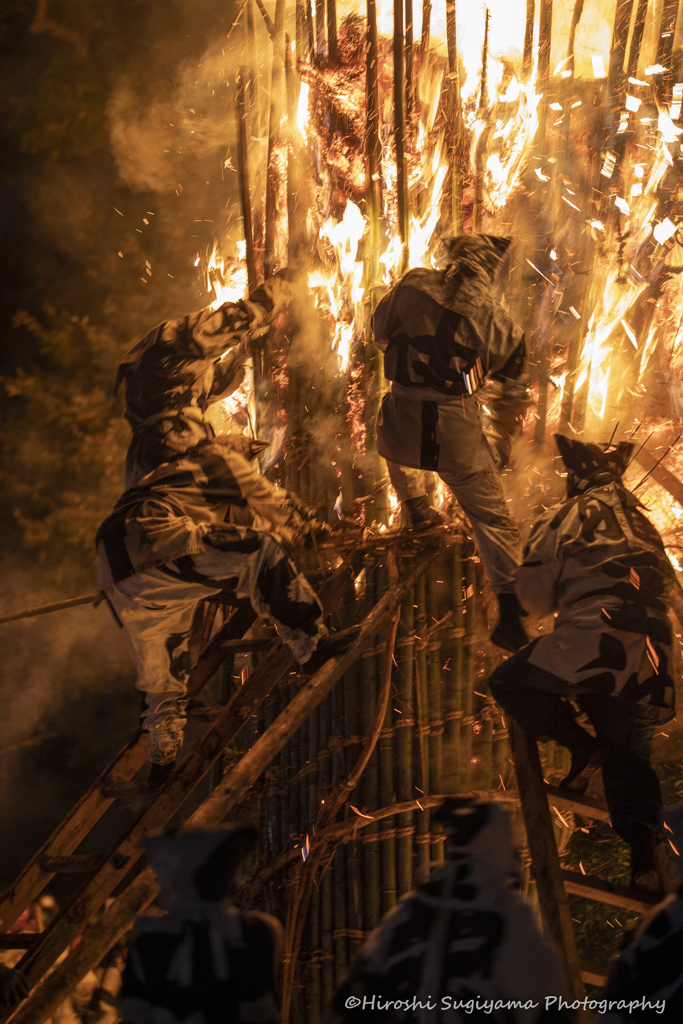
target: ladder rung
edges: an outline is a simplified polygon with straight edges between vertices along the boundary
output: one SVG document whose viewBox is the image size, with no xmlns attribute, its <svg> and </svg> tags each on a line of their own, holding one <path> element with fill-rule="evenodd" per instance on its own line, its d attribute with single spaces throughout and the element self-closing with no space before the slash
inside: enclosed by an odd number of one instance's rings
<svg viewBox="0 0 683 1024">
<path fill-rule="evenodd" d="M 592 963 L 582 960 L 580 963 L 582 979 L 585 983 L 600 987 L 605 987 L 609 972 L 609 968 L 605 966 Z"/>
<path fill-rule="evenodd" d="M 100 869 L 105 862 L 105 858 L 101 855 L 74 854 L 67 856 L 47 856 L 40 859 L 39 863 L 41 870 L 51 873 L 92 873 Z"/>
<path fill-rule="evenodd" d="M 606 803 L 598 799 L 592 799 L 572 792 L 568 790 L 546 784 L 549 802 L 555 805 L 560 809 L 565 809 L 589 818 L 610 822 L 610 815 Z"/>
<path fill-rule="evenodd" d="M 36 945 L 40 939 L 40 933 L 10 933 L 0 935 L 0 950 L 12 950 L 29 949 Z"/>
<path fill-rule="evenodd" d="M 640 889 L 626 887 L 605 881 L 595 876 L 591 876 L 563 869 L 562 874 L 566 891 L 570 893 L 637 912 L 645 912 L 664 898 L 662 894 L 649 893 Z"/>
</svg>

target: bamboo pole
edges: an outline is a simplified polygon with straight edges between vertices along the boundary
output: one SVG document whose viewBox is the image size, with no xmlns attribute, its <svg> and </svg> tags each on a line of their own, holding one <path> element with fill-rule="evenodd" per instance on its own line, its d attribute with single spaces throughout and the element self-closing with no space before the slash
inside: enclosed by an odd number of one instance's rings
<svg viewBox="0 0 683 1024">
<path fill-rule="evenodd" d="M 412 141 L 413 129 L 413 120 L 415 109 L 414 64 L 414 36 L 413 13 L 413 0 L 404 0 L 405 32 L 404 58 L 405 62 L 405 84 L 407 145 Z"/>
<path fill-rule="evenodd" d="M 248 102 L 251 113 L 252 129 L 252 134 L 259 135 L 259 113 L 260 107 L 259 84 L 258 80 L 259 72 L 256 32 L 256 24 L 254 4 L 254 0 L 246 0 L 246 36 L 249 76 L 249 87 Z"/>
<path fill-rule="evenodd" d="M 277 268 L 276 248 L 278 225 L 278 198 L 280 178 L 276 162 L 276 150 L 279 144 L 283 106 L 284 34 L 284 0 L 276 0 L 271 77 L 271 84 L 266 191 L 264 274 L 266 280 L 273 275 Z"/>
<path fill-rule="evenodd" d="M 458 790 L 462 773 L 461 756 L 462 697 L 463 687 L 463 635 L 464 637 L 462 543 L 458 541 L 454 549 L 452 564 L 452 594 L 451 605 L 453 613 L 451 621 L 449 653 L 450 653 L 450 666 L 445 694 L 445 715 L 447 762 L 450 766 L 449 779 L 449 787 Z"/>
<path fill-rule="evenodd" d="M 336 0 L 326 0 L 327 6 L 327 33 L 328 55 L 328 61 L 330 65 L 335 66 L 339 63 Z"/>
<path fill-rule="evenodd" d="M 247 115 L 245 97 L 245 82 L 248 76 L 247 67 L 240 67 L 237 72 L 236 81 L 236 107 L 238 152 L 237 156 L 238 168 L 238 179 L 244 231 L 248 286 L 248 292 L 251 293 L 257 286 L 257 280 L 254 253 L 249 166 L 249 150 L 247 138 Z"/>
<path fill-rule="evenodd" d="M 378 40 L 376 0 L 366 0 L 366 16 L 367 20 L 366 41 L 366 120 L 365 143 L 366 178 L 366 204 L 369 227 L 369 234 L 367 255 L 368 263 L 367 277 L 371 287 L 375 285 L 378 277 L 378 260 L 380 245 L 381 191 L 381 152 L 379 132 L 378 54 Z M 370 299 L 372 308 L 376 304 L 372 293 Z"/>
<path fill-rule="evenodd" d="M 615 111 L 620 107 L 624 83 L 624 65 L 626 49 L 630 25 L 633 0 L 616 0 L 616 5 L 609 61 L 608 78 L 608 91 L 609 125 L 613 134 L 616 123 Z M 603 179 L 606 188 L 607 179 Z"/>
<path fill-rule="evenodd" d="M 334 992 L 333 947 L 333 911 L 332 878 L 331 872 L 327 870 L 323 876 L 321 882 L 320 919 L 320 932 L 322 959 L 322 1006 L 329 1006 L 332 1000 Z"/>
<path fill-rule="evenodd" d="M 382 637 L 387 649 L 382 659 L 380 685 L 378 696 L 378 711 L 381 711 L 381 702 L 385 705 L 382 727 L 377 739 L 379 776 L 379 806 L 388 806 L 395 799 L 394 775 L 393 702 L 390 698 L 393 677 L 393 652 L 400 613 L 398 609 L 391 624 Z M 386 820 L 380 827 L 380 833 L 391 832 L 390 836 L 383 837 L 380 842 L 375 844 L 379 846 L 381 877 L 381 915 L 385 914 L 393 908 L 397 899 L 396 841 L 393 835 L 394 825 Z M 395 581 L 395 559 L 392 554 L 392 567 L 387 564 L 378 567 L 379 590 L 384 593 Z M 391 649 L 391 657 L 386 657 Z"/>
<path fill-rule="evenodd" d="M 326 38 L 325 13 L 325 0 L 315 0 L 316 26 L 316 39 L 315 52 L 316 60 L 319 64 L 323 62 L 325 58 Z"/>
<path fill-rule="evenodd" d="M 380 845 L 378 841 L 364 842 L 363 855 L 363 917 L 366 930 L 373 930 L 379 922 L 381 915 L 381 890 Z M 378 661 L 376 655 L 368 653 L 361 661 L 361 668 L 363 684 L 363 734 L 369 736 L 373 728 L 378 697 Z M 361 781 L 362 806 L 373 810 L 379 806 L 379 784 L 380 776 L 378 751 L 374 748 L 368 760 Z M 375 605 L 379 597 L 378 572 L 375 560 L 368 557 L 365 561 L 366 573 L 365 598 L 365 615 Z M 372 824 L 369 831 L 373 837 L 379 835 L 379 824 Z"/>
<path fill-rule="evenodd" d="M 542 774 L 536 742 L 525 735 L 513 719 L 508 719 L 512 757 L 514 761 L 521 803 L 541 909 L 545 925 L 563 955 L 568 978 L 575 999 L 584 999 L 584 992 L 580 964 L 575 944 L 569 906 L 562 877 L 549 807 Z M 587 1021 L 589 1017 L 585 1013 L 582 1018 Z"/>
<path fill-rule="evenodd" d="M 637 77 L 638 67 L 642 42 L 649 0 L 637 0 L 636 15 L 630 44 L 627 73 L 629 77 Z"/>
<path fill-rule="evenodd" d="M 397 656 L 398 670 L 397 693 L 398 714 L 396 722 L 397 785 L 397 797 L 400 802 L 408 801 L 414 796 L 413 777 L 413 739 L 416 715 L 414 691 L 414 642 L 411 642 L 414 635 L 414 590 L 405 596 L 401 607 L 400 632 L 401 645 Z M 397 888 L 400 897 L 412 889 L 413 837 L 409 831 L 413 825 L 413 813 L 399 815 L 398 826 L 401 833 L 397 840 Z"/>
<path fill-rule="evenodd" d="M 422 7 L 422 21 L 420 43 L 420 47 L 421 67 L 426 67 L 429 58 L 430 48 L 431 16 L 431 11 L 432 7 L 431 0 L 423 0 Z"/>
<path fill-rule="evenodd" d="M 541 147 L 545 146 L 546 124 L 549 98 L 551 42 L 552 38 L 552 0 L 540 0 L 538 62 L 538 73 L 539 89 L 543 95 L 540 105 L 538 139 Z"/>
<path fill-rule="evenodd" d="M 318 1024 L 320 1017 L 320 1008 L 323 1004 L 322 995 L 322 966 L 319 959 L 315 954 L 321 947 L 321 904 L 319 889 L 315 886 L 310 900 L 307 924 L 308 952 L 313 955 L 308 971 L 308 979 L 307 990 L 309 999 L 307 1010 L 311 1024 Z"/>
<path fill-rule="evenodd" d="M 471 550 L 465 562 L 464 575 L 465 635 L 463 639 L 463 659 L 462 706 L 463 716 L 461 722 L 463 729 L 461 738 L 462 768 L 462 782 L 466 785 L 470 783 L 472 772 L 472 741 L 474 670 L 474 649 L 476 608 L 475 585 L 475 573 Z"/>
<path fill-rule="evenodd" d="M 421 643 L 415 654 L 416 681 L 415 685 L 417 729 L 420 761 L 420 780 L 418 789 L 426 796 L 430 791 L 428 733 L 428 709 L 427 652 Z M 417 856 L 418 867 L 424 867 L 429 862 L 430 856 L 429 836 L 430 832 L 430 814 L 425 810 L 418 815 Z M 415 589 L 416 605 L 415 625 L 417 635 L 423 634 L 427 625 L 426 590 L 426 580 L 423 575 L 418 581 Z"/>
<path fill-rule="evenodd" d="M 399 274 L 403 274 L 407 269 L 408 261 L 409 226 L 408 221 L 408 181 L 406 163 L 405 87 L 404 62 L 404 0 L 393 0 L 394 27 L 393 38 L 394 88 L 394 136 L 397 176 L 397 207 L 399 236 L 401 243 L 401 257 L 399 267 Z"/>
<path fill-rule="evenodd" d="M 427 690 L 429 729 L 429 791 L 441 792 L 443 788 L 443 714 L 441 696 L 441 645 L 439 640 L 430 640 L 427 653 Z M 431 565 L 426 576 L 427 625 L 429 629 L 438 619 L 438 602 L 437 579 L 438 573 L 443 571 L 442 566 Z M 444 841 L 440 839 L 432 843 L 431 860 L 443 861 Z M 433 825 L 432 833 L 442 833 L 442 826 Z"/>
<path fill-rule="evenodd" d="M 482 228 L 484 166 L 484 158 L 488 135 L 488 129 L 484 128 L 477 143 L 475 155 L 475 192 L 473 212 L 473 232 L 481 232 Z M 485 14 L 485 20 L 484 39 L 482 51 L 482 61 L 480 91 L 478 110 L 480 118 L 488 120 L 488 90 L 487 86 L 488 60 L 488 40 L 490 13 L 487 7 Z"/>
<path fill-rule="evenodd" d="M 334 917 L 334 931 L 333 935 L 334 945 L 335 986 L 339 986 L 345 978 L 348 967 L 347 925 L 346 902 L 347 881 L 345 848 L 339 845 L 335 852 L 333 865 Z"/>
<path fill-rule="evenodd" d="M 525 31 L 523 49 L 523 57 L 522 72 L 525 79 L 527 80 L 533 69 L 533 42 L 535 11 L 535 0 L 526 0 L 526 12 Z"/>
<path fill-rule="evenodd" d="M 449 114 L 449 129 L 451 156 L 452 227 L 454 235 L 462 234 L 463 229 L 462 218 L 462 180 L 461 151 L 463 129 L 461 97 L 458 65 L 457 42 L 456 0 L 446 0 L 446 17 L 449 84 L 448 106 Z"/>
<path fill-rule="evenodd" d="M 87 604 L 92 604 L 96 606 L 103 600 L 103 592 L 94 594 L 86 595 L 24 610 L 23 611 L 15 612 L 0 617 L 0 624 L 38 616 L 52 612 Z"/>
<path fill-rule="evenodd" d="M 660 101 L 666 104 L 670 103 L 672 96 L 672 90 L 675 79 L 675 72 L 672 57 L 673 44 L 676 31 L 679 4 L 678 0 L 663 0 L 663 4 L 659 29 L 657 52 L 657 62 L 667 69 L 661 76 L 656 76 L 655 81 L 659 79 L 657 86 Z"/>
</svg>

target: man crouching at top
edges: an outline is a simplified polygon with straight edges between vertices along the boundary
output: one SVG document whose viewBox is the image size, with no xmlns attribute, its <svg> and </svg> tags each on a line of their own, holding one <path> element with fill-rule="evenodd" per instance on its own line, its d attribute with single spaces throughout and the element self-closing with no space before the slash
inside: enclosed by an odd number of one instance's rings
<svg viewBox="0 0 683 1024">
<path fill-rule="evenodd" d="M 239 435 L 222 435 L 205 442 L 155 469 L 124 493 L 97 533 L 97 581 L 124 632 L 129 652 L 137 671 L 136 687 L 145 694 L 144 727 L 150 734 L 151 783 L 162 783 L 172 769 L 183 738 L 188 694 L 190 630 L 198 603 L 224 590 L 249 599 L 256 614 L 273 623 L 299 663 L 312 671 L 338 652 L 340 640 L 327 636 L 321 604 L 308 583 L 286 555 L 281 542 L 293 544 L 330 530 L 291 496 L 261 475 L 252 459 L 267 445 Z M 231 524 L 232 512 L 246 506 L 256 518 L 252 527 Z"/>
<path fill-rule="evenodd" d="M 166 461 L 215 436 L 206 416 L 210 408 L 236 390 L 244 379 L 244 364 L 251 354 L 250 346 L 268 334 L 273 317 L 286 310 L 294 295 L 294 285 L 298 272 L 292 268 L 283 268 L 244 299 L 225 303 L 216 309 L 209 307 L 175 320 L 164 321 L 152 330 L 126 354 L 118 369 L 115 391 L 125 382 L 126 416 L 134 432 L 126 458 L 126 487 L 131 487 L 147 474 Z"/>
<path fill-rule="evenodd" d="M 484 568 L 499 602 L 500 620 L 490 636 L 493 643 L 513 653 L 529 642 L 519 618 L 520 610 L 514 591 L 515 574 L 521 559 L 521 538 L 507 507 L 497 469 L 506 466 L 517 421 L 528 400 L 522 376 L 525 366 L 525 337 L 492 294 L 495 274 L 510 244 L 510 239 L 484 235 L 470 235 L 444 239 L 448 259 L 444 270 L 411 269 L 380 301 L 373 316 L 374 343 L 384 354 L 384 372 L 391 388 L 382 401 L 376 428 L 377 451 L 387 462 L 390 479 L 414 529 L 443 521 L 428 502 L 428 477 L 435 471 L 448 486 L 471 522 Z M 495 383 L 486 397 L 494 452 L 485 436 L 474 393 L 489 376 Z"/>
</svg>

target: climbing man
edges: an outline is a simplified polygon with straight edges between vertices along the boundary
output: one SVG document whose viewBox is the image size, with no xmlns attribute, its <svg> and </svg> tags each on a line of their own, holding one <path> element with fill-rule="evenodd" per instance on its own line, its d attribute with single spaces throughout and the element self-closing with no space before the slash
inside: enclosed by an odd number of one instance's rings
<svg viewBox="0 0 683 1024">
<path fill-rule="evenodd" d="M 415 529 L 443 521 L 428 499 L 429 478 L 434 471 L 447 484 L 471 522 L 486 573 L 499 602 L 500 619 L 491 636 L 493 643 L 512 652 L 527 643 L 514 590 L 514 581 L 521 554 L 521 538 L 508 509 L 497 470 L 507 464 L 519 417 L 528 400 L 523 376 L 525 363 L 525 337 L 493 295 L 493 280 L 509 246 L 510 239 L 484 235 L 467 235 L 444 240 L 447 256 L 445 270 L 420 268 L 409 271 L 380 301 L 373 316 L 374 343 L 384 354 L 384 373 L 391 386 L 382 401 L 376 428 L 377 452 L 386 459 L 391 482 Z M 493 452 L 483 430 L 476 394 L 488 377 L 492 380 L 486 398 Z"/>
<path fill-rule="evenodd" d="M 556 434 L 557 445 L 567 471 L 567 501 L 546 511 L 533 525 L 516 582 L 520 604 L 534 617 L 556 614 L 553 631 L 539 637 L 495 669 L 488 683 L 495 698 L 531 737 L 552 739 L 571 750 L 571 771 L 559 785 L 584 793 L 591 776 L 600 766 L 613 828 L 631 846 L 631 884 L 656 892 L 661 888 L 655 866 L 655 846 L 663 837 L 660 824 L 661 798 L 659 782 L 650 762 L 654 727 L 673 718 L 672 637 L 668 617 L 669 593 L 675 578 L 658 532 L 641 511 L 636 497 L 626 489 L 621 479 L 632 453 L 632 444 L 586 444 Z M 574 705 L 586 714 L 595 732 L 594 737 L 577 722 Z"/>
<path fill-rule="evenodd" d="M 126 415 L 133 432 L 126 462 L 126 486 L 131 487 L 143 476 L 171 458 L 214 436 L 214 429 L 205 417 L 209 407 L 231 394 L 243 382 L 245 361 L 252 355 L 250 346 L 268 333 L 272 318 L 287 306 L 293 295 L 294 269 L 285 268 L 262 284 L 245 300 L 225 303 L 215 310 L 209 307 L 176 320 L 165 321 L 152 330 L 126 354 L 118 369 L 115 391 L 125 381 L 126 393 Z"/>
<path fill-rule="evenodd" d="M 275 976 L 283 954 L 282 928 L 278 920 L 263 912 L 239 910 L 234 903 L 234 895 L 244 873 L 244 865 L 257 847 L 257 831 L 251 827 L 235 825 L 207 830 L 190 830 L 174 834 L 148 837 L 143 841 L 147 860 L 157 875 L 161 889 L 159 901 L 167 914 L 138 917 L 134 925 L 135 936 L 123 976 L 120 998 L 121 1024 L 182 1024 L 280 1024 L 281 1016 L 277 1000 Z"/>
<path fill-rule="evenodd" d="M 282 543 L 293 545 L 328 531 L 299 501 L 261 475 L 252 459 L 266 446 L 241 435 L 220 435 L 161 465 L 124 493 L 97 533 L 97 580 L 122 628 L 137 673 L 136 688 L 145 694 L 144 727 L 150 734 L 151 783 L 160 784 L 172 770 L 182 740 L 186 716 L 190 631 L 197 604 L 224 590 L 249 599 L 255 612 L 273 623 L 299 663 L 312 670 L 336 650 L 333 636 L 320 643 L 327 634 L 319 599 L 286 554 Z M 253 526 L 237 525 L 231 521 L 236 511 L 242 519 L 246 509 L 256 518 Z"/>
<path fill-rule="evenodd" d="M 519 860 L 512 838 L 511 816 L 497 804 L 450 799 L 434 814 L 446 834 L 445 862 L 433 865 L 428 878 L 412 892 L 405 895 L 368 938 L 333 999 L 324 1024 L 373 1024 L 416 1024 L 473 1020 L 498 1024 L 570 1024 L 574 1016 L 558 1008 L 559 997 L 568 998 L 567 983 L 556 949 L 541 936 L 531 907 L 518 892 Z"/>
</svg>

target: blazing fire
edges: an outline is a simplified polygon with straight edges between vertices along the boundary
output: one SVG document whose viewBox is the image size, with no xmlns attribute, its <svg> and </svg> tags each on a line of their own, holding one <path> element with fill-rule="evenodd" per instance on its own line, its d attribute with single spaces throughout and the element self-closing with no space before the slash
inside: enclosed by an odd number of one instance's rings
<svg viewBox="0 0 683 1024">
<path fill-rule="evenodd" d="M 428 49 L 420 42 L 422 5 L 414 5 L 411 91 L 406 96 L 404 176 L 409 213 L 406 238 L 401 235 L 393 78 L 393 5 L 383 0 L 378 5 L 377 116 L 379 221 L 374 225 L 365 198 L 371 189 L 365 145 L 365 49 L 356 6 L 338 4 L 340 63 L 327 65 L 324 39 L 318 34 L 318 58 L 309 54 L 306 34 L 299 24 L 291 64 L 300 73 L 282 119 L 282 134 L 306 171 L 310 192 L 297 216 L 306 224 L 309 289 L 329 328 L 338 374 L 346 375 L 354 436 L 363 451 L 368 409 L 353 356 L 367 343 L 370 311 L 384 290 L 409 268 L 438 266 L 440 237 L 461 230 L 513 235 L 517 246 L 499 287 L 504 301 L 525 327 L 530 346 L 532 391 L 540 406 L 525 421 L 531 434 L 548 438 L 557 427 L 595 437 L 617 430 L 624 437 L 641 421 L 660 424 L 683 417 L 683 291 L 680 284 L 678 167 L 681 155 L 683 85 L 672 80 L 670 55 L 660 61 L 662 44 L 648 28 L 640 52 L 628 55 L 629 70 L 615 86 L 610 76 L 611 11 L 584 13 L 567 52 L 571 10 L 556 10 L 546 55 L 538 24 L 532 40 L 525 39 L 525 0 L 497 0 L 488 4 L 470 3 L 456 4 L 457 59 L 449 68 L 445 5 L 432 7 Z M 206 282 L 214 305 L 246 295 L 245 243 L 238 243 L 229 258 L 214 249 L 206 265 Z M 284 147 L 277 150 L 277 252 L 283 254 L 288 228 Z M 677 526 L 682 511 L 670 494 L 652 481 L 647 493 L 655 519 Z M 252 401 L 247 381 L 228 401 L 238 420 Z M 389 497 L 388 523 L 396 519 L 396 503 Z"/>
</svg>

